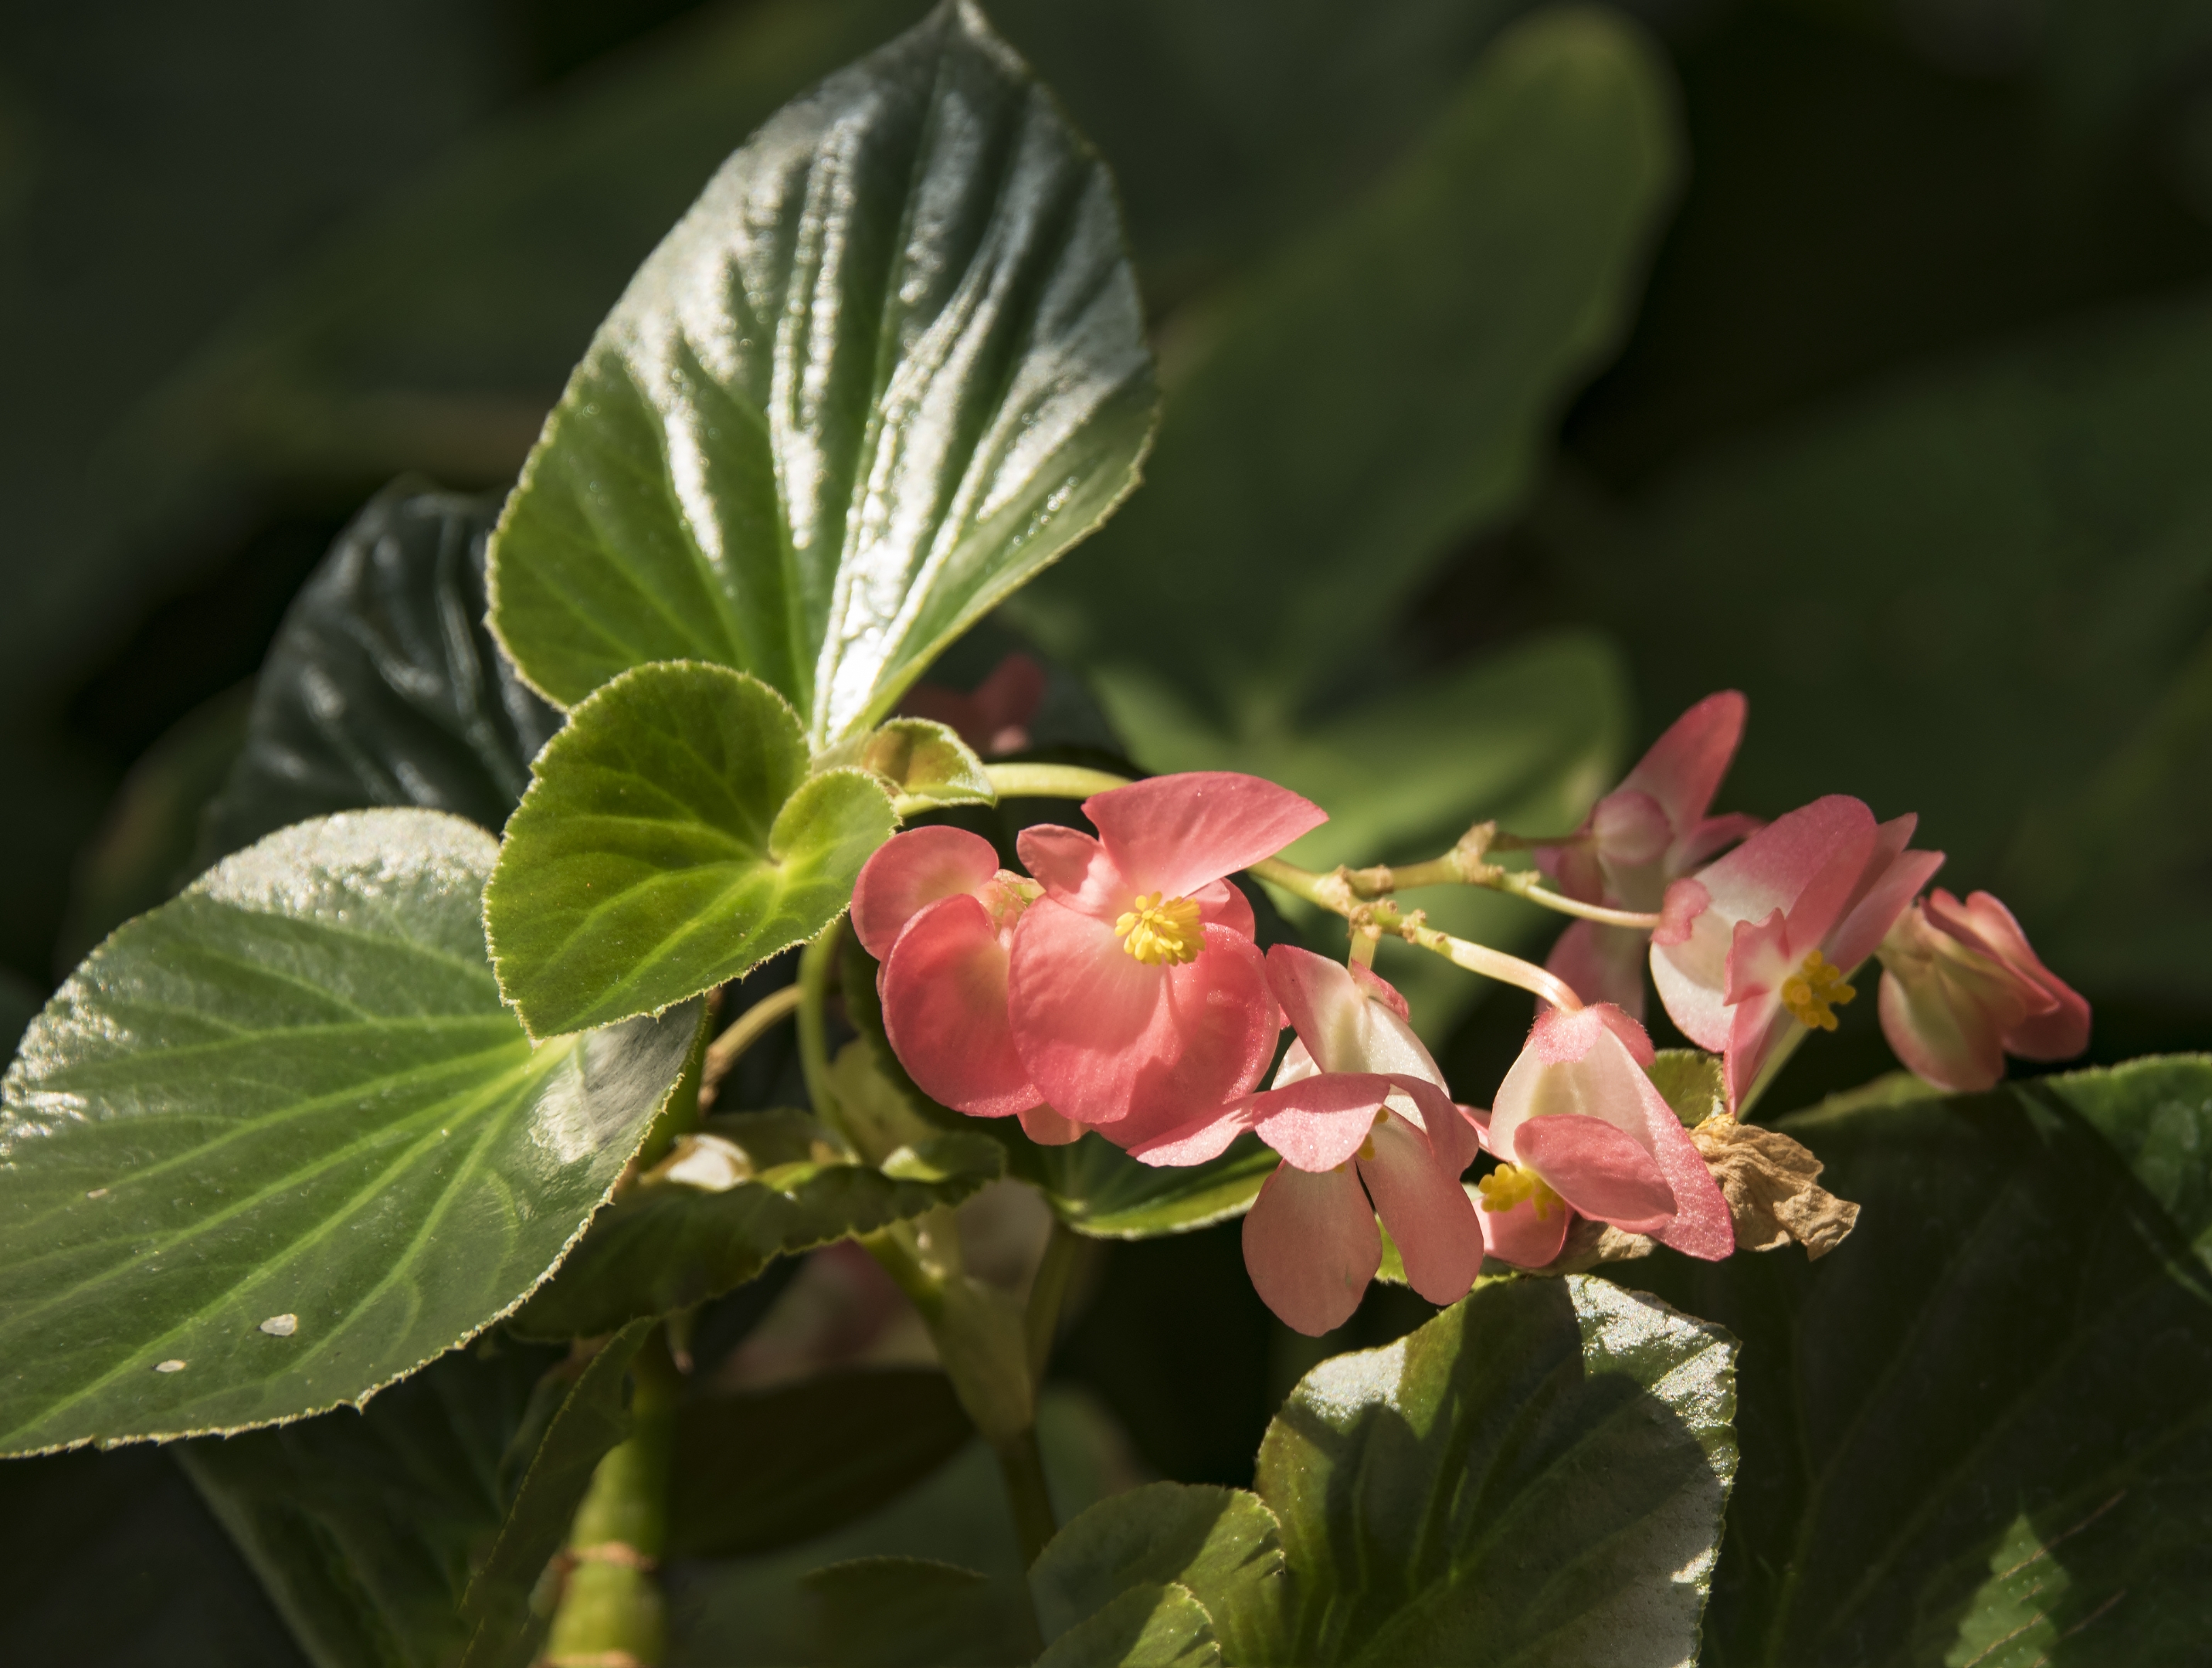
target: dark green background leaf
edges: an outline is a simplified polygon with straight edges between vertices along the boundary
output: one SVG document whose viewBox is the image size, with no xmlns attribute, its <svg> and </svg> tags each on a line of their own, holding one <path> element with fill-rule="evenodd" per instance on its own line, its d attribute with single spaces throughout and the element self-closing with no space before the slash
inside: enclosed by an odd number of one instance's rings
<svg viewBox="0 0 2212 1668">
<path fill-rule="evenodd" d="M 485 629 L 484 548 L 498 500 L 423 489 L 421 483 L 402 480 L 377 494 L 347 528 L 290 607 L 256 684 L 246 748 L 208 816 L 206 861 L 229 853 L 280 828 L 316 815 L 378 805 L 414 805 L 452 812 L 496 831 L 525 792 L 531 760 L 560 724 L 560 715 L 523 684 Z"/>
<path fill-rule="evenodd" d="M 939 1371 L 891 1368 L 836 1372 L 767 1391 L 701 1396 L 683 1403 L 677 1414 L 676 1441 L 682 1459 L 672 1477 L 669 1508 L 669 1550 L 674 1556 L 730 1556 L 774 1550 L 840 1528 L 881 1507 L 940 1467 L 972 1439 L 974 1430 L 945 1375 Z"/>
<path fill-rule="evenodd" d="M 1744 1459 L 1705 1634 L 1711 1668 L 1934 1668 L 2183 1665 L 2200 1658 L 2212 1616 L 2212 1058 L 2185 1057 L 2008 1084 L 1987 1095 L 1946 1099 L 1901 1077 L 1781 1121 L 1826 1162 L 1822 1183 L 1864 1207 L 1850 1240 L 1817 1265 L 1784 1253 L 1699 1266 L 1663 1253 L 1619 1273 L 1729 1327 L 1741 1338 L 1739 1426 Z"/>
<path fill-rule="evenodd" d="M 877 722 L 944 645 L 1100 520 L 1130 486 L 1152 425 L 1154 393 L 1137 294 L 1106 172 L 978 10 L 951 0 L 923 24 L 787 107 L 733 156 L 633 282 L 574 375 L 494 536 L 493 619 L 501 640 L 539 688 L 568 705 L 632 665 L 690 658 L 751 671 L 793 701 L 815 750 Z"/>
<path fill-rule="evenodd" d="M 424 810 L 349 812 L 283 832 L 222 864 L 181 897 L 118 932 L 50 1004 L 7 1076 L 0 1155 L 0 1446 L 28 1450 L 91 1440 L 196 1433 L 280 1420 L 354 1401 L 453 1347 L 515 1303 L 542 1279 L 606 1194 L 680 1071 L 697 1025 L 691 1011 L 532 1048 L 500 999 L 483 953 L 477 898 L 494 853 L 490 836 L 457 818 Z M 260 1330 L 284 1314 L 296 1319 L 289 1336 Z"/>
<path fill-rule="evenodd" d="M 983 1574 L 933 1559 L 884 1556 L 831 1565 L 805 1578 L 815 1606 L 816 1629 L 830 1668 L 998 1668 L 1030 1659 L 1036 1646 L 1018 1604 L 1010 1604 L 1001 1585 Z"/>
<path fill-rule="evenodd" d="M 708 1120 L 708 1131 L 733 1141 L 756 1164 L 758 1175 L 719 1192 L 678 1183 L 640 1186 L 601 1214 L 562 1268 L 517 1313 L 514 1325 L 526 1335 L 546 1337 L 596 1337 L 639 1316 L 663 1314 L 695 1305 L 750 1279 L 775 1257 L 875 1229 L 967 1198 L 1001 1174 L 1002 1156 L 995 1144 L 971 1133 L 947 1133 L 894 1155 L 893 1174 L 857 1161 L 838 1159 L 826 1131 L 799 1114 L 762 1113 Z"/>
<path fill-rule="evenodd" d="M 345 1409 L 277 1428 L 179 1445 L 173 1451 L 250 1560 L 295 1632 L 324 1668 L 442 1668 L 464 1638 L 459 1610 L 475 1565 L 489 1552 L 520 1478 L 511 1473 L 510 1450 L 539 1434 L 526 1428 L 535 1389 L 562 1357 L 560 1350 L 504 1344 L 453 1352 L 358 1411 Z"/>
<path fill-rule="evenodd" d="M 1299 1607 L 1288 1659 L 1304 1663 L 1555 1663 L 1584 1668 L 1692 1661 L 1736 1457 L 1732 1342 L 1717 1328 L 1603 1282 L 1572 1277 L 1492 1280 L 1396 1345 L 1335 1357 L 1307 1374 L 1271 1428 L 1260 1455 L 1256 1489 L 1278 1515 Z"/>
<path fill-rule="evenodd" d="M 690 663 L 647 665 L 625 674 L 580 707 L 537 762 L 533 783 L 511 822 L 483 905 L 501 988 L 534 1035 L 549 1036 L 661 1009 L 744 973 L 769 955 L 817 934 L 845 909 L 861 863 L 895 828 L 890 801 L 877 779 L 848 767 L 808 777 L 805 743 L 788 705 L 757 679 L 717 666 Z"/>
</svg>

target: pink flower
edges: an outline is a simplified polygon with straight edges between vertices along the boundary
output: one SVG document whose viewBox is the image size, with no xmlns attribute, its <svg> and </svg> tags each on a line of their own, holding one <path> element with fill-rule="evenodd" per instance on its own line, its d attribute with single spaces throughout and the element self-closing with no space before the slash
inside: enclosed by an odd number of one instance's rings
<svg viewBox="0 0 2212 1668">
<path fill-rule="evenodd" d="M 1070 1142 L 1081 1133 L 1054 1113 L 1031 1083 L 1013 1043 L 1007 998 L 1008 949 L 1018 920 L 1041 891 L 1035 883 L 999 868 L 994 847 L 977 835 L 948 827 L 924 827 L 896 834 L 871 857 L 857 880 L 852 910 L 853 926 L 862 944 L 881 964 L 878 978 L 886 1033 L 894 1052 L 918 1087 L 941 1104 L 978 1117 L 1018 1116 L 1032 1137 L 1050 1145 Z"/>
<path fill-rule="evenodd" d="M 1725 1053 L 1727 1089 L 1732 1106 L 1741 1101 L 1788 1024 L 1836 1029 L 1834 1010 L 1856 995 L 1845 979 L 1873 950 L 1943 860 L 1942 853 L 1906 850 L 1917 819 L 1909 815 L 1877 826 L 1869 810 L 1856 798 L 1831 795 L 1778 819 L 1717 861 L 1667 889 L 1662 926 L 1652 936 L 1650 965 L 1662 999 L 1677 1026 L 1700 1047 Z"/>
<path fill-rule="evenodd" d="M 2043 967 L 2009 910 L 1986 891 L 1972 893 L 1965 904 L 1941 889 L 1902 913 L 1878 949 L 1885 968 L 1878 997 L 1884 1032 L 1901 1060 L 1921 1078 L 1953 1093 L 1991 1088 L 2002 1077 L 2004 1053 L 2041 1061 L 2069 1058 L 2087 1047 L 2091 1013 L 2086 1001 Z"/>
<path fill-rule="evenodd" d="M 1231 773 L 1194 773 L 1158 778 L 1095 796 L 1082 804 L 1099 837 L 1048 824 L 1023 830 L 1018 850 L 1044 893 L 1024 912 L 1012 937 L 1009 991 L 1013 1043 L 1030 1083 L 1062 1114 L 1129 1147 L 1217 1109 L 1249 1091 L 1272 1057 L 1280 1025 L 1246 898 L 1224 876 L 1273 853 L 1327 819 L 1310 801 L 1263 779 Z"/>
<path fill-rule="evenodd" d="M 1729 1208 L 1687 1132 L 1645 1073 L 1654 1052 L 1641 1026 L 1611 1004 L 1595 1004 L 1571 1013 L 1547 1007 L 1540 1011 L 1523 1051 L 1501 1085 L 1482 1138 L 1502 1164 L 1480 1181 L 1482 1231 L 1489 1254 L 1523 1267 L 1542 1267 L 1559 1255 L 1574 1213 L 1600 1221 L 1710 1261 L 1728 1257 L 1735 1244 Z"/>
<path fill-rule="evenodd" d="M 1709 696 L 1689 709 L 1670 726 L 1615 790 L 1597 802 L 1571 844 L 1540 850 L 1538 860 L 1566 896 L 1642 913 L 1659 910 L 1667 884 L 1759 827 L 1759 819 L 1740 814 L 1709 818 L 1705 812 L 1741 740 L 1747 705 L 1742 694 L 1729 690 Z M 1569 927 L 1557 943 L 1546 965 L 1587 1000 L 1611 1002 L 1640 1021 L 1644 1010 L 1644 935 L 1634 930 L 1580 920 Z"/>
<path fill-rule="evenodd" d="M 1481 1233 L 1458 1178 L 1478 1150 L 1474 1131 L 1451 1101 L 1435 1063 L 1408 1024 L 1404 998 L 1368 968 L 1346 966 L 1291 946 L 1275 945 L 1266 956 L 1270 985 L 1297 1034 L 1271 1087 L 1133 1148 L 1134 1155 L 1153 1164 L 1192 1164 L 1216 1156 L 1243 1130 L 1253 1130 L 1285 1160 L 1263 1186 L 1243 1226 L 1244 1260 L 1261 1299 L 1293 1329 L 1318 1337 L 1350 1318 L 1380 1265 L 1379 1213 L 1399 1249 L 1410 1285 L 1432 1302 L 1451 1303 L 1468 1291 L 1481 1264 Z"/>
<path fill-rule="evenodd" d="M 1017 751 L 1029 745 L 1029 726 L 1045 694 L 1048 677 L 1042 667 L 1028 654 L 1017 651 L 1006 654 L 989 675 L 971 693 L 964 694 L 925 682 L 914 688 L 899 706 L 904 716 L 931 719 L 952 728 L 969 747 L 986 757 Z"/>
</svg>

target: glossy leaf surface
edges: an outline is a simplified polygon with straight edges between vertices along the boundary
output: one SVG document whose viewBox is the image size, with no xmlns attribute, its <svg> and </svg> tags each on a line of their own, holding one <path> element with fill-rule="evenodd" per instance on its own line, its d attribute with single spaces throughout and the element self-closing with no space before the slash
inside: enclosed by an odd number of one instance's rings
<svg viewBox="0 0 2212 1668">
<path fill-rule="evenodd" d="M 1554 1663 L 1590 1668 L 1692 1662 L 1735 1465 L 1733 1343 L 1716 1328 L 1604 1282 L 1576 1276 L 1492 1281 L 1395 1345 L 1336 1357 L 1307 1374 L 1276 1419 L 1260 1452 L 1256 1489 L 1278 1518 L 1298 1604 L 1286 1660 L 1305 1663 Z"/>
<path fill-rule="evenodd" d="M 1139 300 L 1107 173 L 1019 60 L 972 7 L 952 0 L 920 26 L 786 107 L 732 157 L 641 270 L 596 337 L 532 455 L 494 541 L 493 623 L 533 683 L 568 706 L 631 666 L 667 659 L 702 659 L 754 673 L 792 701 L 815 749 L 876 722 L 944 644 L 1097 523 L 1133 482 L 1155 402 Z"/>
<path fill-rule="evenodd" d="M 710 1119 L 707 1130 L 737 1148 L 749 1176 L 721 1192 L 708 1192 L 677 1182 L 640 1186 L 600 1215 L 561 1271 L 520 1312 L 514 1325 L 526 1335 L 552 1338 L 599 1337 L 635 1317 L 667 1313 L 698 1303 L 749 1280 L 775 1258 L 885 1226 L 970 1196 L 1001 1173 L 1003 1159 L 997 1145 L 975 1134 L 947 1132 L 894 1154 L 881 1169 L 854 1159 L 826 1130 L 799 1113 L 759 1113 Z"/>
<path fill-rule="evenodd" d="M 1780 1253 L 1697 1266 L 1668 1254 L 1618 1266 L 1619 1276 L 1698 1311 L 1742 1338 L 1738 1422 L 1744 1460 L 1707 1623 L 1705 1661 L 1717 1668 L 1901 1668 L 1905 1665 L 2067 1668 L 2191 1661 L 2212 1623 L 2212 1061 L 2196 1055 L 2016 1083 L 1983 1095 L 1945 1098 L 1900 1075 L 1780 1122 L 1826 1164 L 1821 1181 L 1864 1207 L 1850 1240 L 1817 1264 Z"/>
<path fill-rule="evenodd" d="M 659 1010 L 744 973 L 770 955 L 817 935 L 845 909 L 861 863 L 894 829 L 890 804 L 878 779 L 849 767 L 808 776 L 808 752 L 797 719 L 784 700 L 755 677 L 696 662 L 643 666 L 610 683 L 580 707 L 538 760 L 532 785 L 509 824 L 483 907 L 501 986 L 532 1034 L 544 1037 Z"/>
<path fill-rule="evenodd" d="M 507 1344 L 454 1352 L 358 1410 L 343 1409 L 277 1428 L 183 1444 L 173 1450 L 246 1555 L 292 1629 L 329 1668 L 440 1668 L 464 1640 L 459 1608 L 475 1567 L 492 1545 L 519 1478 L 510 1450 L 541 1434 L 526 1428 L 540 1379 L 562 1359 L 559 1350 Z"/>
<path fill-rule="evenodd" d="M 669 1546 L 673 1556 L 720 1557 L 769 1551 L 839 1529 L 888 1502 L 950 1460 L 975 1434 L 945 1376 L 938 1371 L 896 1368 L 841 1371 L 765 1391 L 698 1397 L 684 1403 L 677 1416 L 677 1447 L 684 1459 L 671 1478 Z"/>
<path fill-rule="evenodd" d="M 455 813 L 496 832 L 525 792 L 532 758 L 560 724 L 560 715 L 523 683 L 485 629 L 484 549 L 497 500 L 430 490 L 404 480 L 377 494 L 347 528 L 291 605 L 256 683 L 245 749 L 207 817 L 209 861 L 295 822 L 340 810 L 383 805 L 413 805 Z"/>
<path fill-rule="evenodd" d="M 95 953 L 37 1021 L 6 1080 L 0 1209 L 0 1447 L 17 1452 L 94 1440 L 181 1434 L 279 1421 L 357 1400 L 462 1341 L 517 1302 L 545 1276 L 604 1198 L 678 1076 L 696 1028 L 690 1011 L 532 1047 L 500 999 L 484 953 L 477 899 L 495 849 L 482 829 L 433 811 L 356 812 L 292 828 L 226 861 L 179 899 L 127 925 Z"/>
</svg>

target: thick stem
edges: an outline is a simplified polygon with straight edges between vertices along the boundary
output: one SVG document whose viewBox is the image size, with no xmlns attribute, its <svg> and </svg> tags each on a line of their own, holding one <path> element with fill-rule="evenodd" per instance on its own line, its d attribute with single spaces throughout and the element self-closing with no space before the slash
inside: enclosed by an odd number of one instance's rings
<svg viewBox="0 0 2212 1668">
<path fill-rule="evenodd" d="M 632 1434 L 601 1460 L 571 1529 L 562 1594 L 542 1660 L 551 1668 L 654 1668 L 666 1648 L 665 1605 L 655 1573 L 665 1544 L 667 1494 L 672 1455 L 674 1413 L 682 1383 L 661 1332 L 655 1330 L 633 1364 Z"/>
<path fill-rule="evenodd" d="M 1080 1249 L 1080 1238 L 1055 1216 L 1036 1273 L 1033 1278 L 1024 1319 L 1030 1374 L 1033 1384 L 1042 1384 L 1057 1331 L 1060 1314 Z"/>
<path fill-rule="evenodd" d="M 1049 1494 L 1034 1423 L 1014 1434 L 993 1443 L 1006 1490 L 1024 1568 L 1032 1565 L 1057 1532 L 1056 1518 Z"/>
<path fill-rule="evenodd" d="M 796 1028 L 802 1071 L 810 1101 L 818 1119 L 843 1132 L 842 1111 L 830 1082 L 825 1005 L 828 986 L 836 964 L 838 937 L 842 923 L 834 923 L 802 950 L 796 985 Z"/>
</svg>

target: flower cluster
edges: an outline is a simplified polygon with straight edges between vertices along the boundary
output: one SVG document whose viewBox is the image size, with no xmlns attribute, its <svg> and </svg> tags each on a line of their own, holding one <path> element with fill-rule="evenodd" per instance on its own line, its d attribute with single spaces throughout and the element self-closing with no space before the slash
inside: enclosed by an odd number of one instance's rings
<svg viewBox="0 0 2212 1668">
<path fill-rule="evenodd" d="M 1061 1143 L 1093 1131 L 1152 1166 L 1203 1164 L 1248 1132 L 1280 1155 L 1243 1227 L 1246 1263 L 1262 1299 L 1292 1327 L 1318 1335 L 1348 1319 L 1392 1246 L 1409 1285 L 1439 1304 L 1466 1294 L 1486 1258 L 1525 1269 L 1555 1264 L 1579 1219 L 1713 1260 L 1730 1255 L 1744 1232 L 1708 1161 L 1728 1140 L 1688 1131 L 1651 1080 L 1644 967 L 1681 1033 L 1722 1058 L 1727 1129 L 1804 1033 L 1834 1029 L 1862 964 L 1881 959 L 1881 1024 L 1905 1063 L 1945 1089 L 1984 1089 L 2002 1076 L 2003 1054 L 2059 1058 L 2087 1046 L 2088 1007 L 2039 961 L 2010 913 L 1989 895 L 1923 894 L 1944 858 L 1911 847 L 1912 816 L 1880 822 L 1858 799 L 1831 795 L 1772 821 L 1707 813 L 1744 728 L 1743 697 L 1723 692 L 1686 713 L 1570 837 L 1528 842 L 1558 893 L 1521 892 L 1585 916 L 1560 937 L 1546 974 L 1357 902 L 1351 871 L 1304 879 L 1367 937 L 1385 929 L 1480 967 L 1510 963 L 1547 1001 L 1488 1111 L 1457 1104 L 1397 992 L 1357 955 L 1342 963 L 1285 943 L 1261 951 L 1249 901 L 1228 876 L 1264 861 L 1326 820 L 1319 808 L 1277 785 L 1237 773 L 1194 773 L 1136 782 L 1083 802 L 1096 835 L 1048 823 L 1023 830 L 1017 845 L 1026 876 L 1002 869 L 989 842 L 954 828 L 923 827 L 896 836 L 867 863 L 853 901 L 854 930 L 877 961 L 886 1034 L 916 1085 L 945 1106 L 978 1117 L 1018 1116 L 1032 1139 Z M 1294 1034 L 1266 1089 L 1259 1088 L 1286 1027 Z M 1493 1163 L 1470 1185 L 1465 1176 L 1485 1152 Z"/>
</svg>

